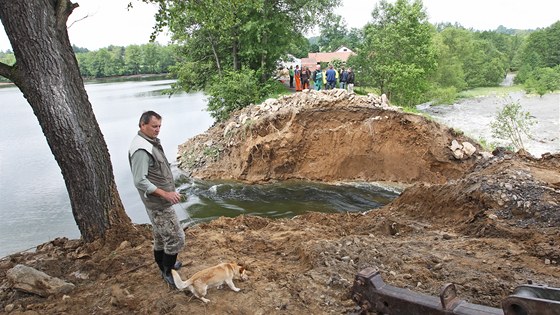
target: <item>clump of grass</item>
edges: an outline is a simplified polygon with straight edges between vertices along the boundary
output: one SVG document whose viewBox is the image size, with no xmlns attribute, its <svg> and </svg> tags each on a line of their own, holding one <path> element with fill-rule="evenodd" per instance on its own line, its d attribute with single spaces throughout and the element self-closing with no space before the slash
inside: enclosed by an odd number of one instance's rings
<svg viewBox="0 0 560 315">
<path fill-rule="evenodd" d="M 502 96 L 506 96 L 512 92 L 519 92 L 524 90 L 522 85 L 514 85 L 512 86 L 486 87 L 475 88 L 470 90 L 462 91 L 458 93 L 458 98 L 473 98 L 477 97 L 493 95 Z"/>
</svg>

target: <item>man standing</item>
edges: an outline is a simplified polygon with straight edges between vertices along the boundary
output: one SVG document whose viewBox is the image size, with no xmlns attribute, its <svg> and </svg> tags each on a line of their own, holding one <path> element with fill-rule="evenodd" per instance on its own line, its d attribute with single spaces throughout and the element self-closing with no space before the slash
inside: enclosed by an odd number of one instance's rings
<svg viewBox="0 0 560 315">
<path fill-rule="evenodd" d="M 321 66 L 317 64 L 316 69 L 313 74 L 313 78 L 315 89 L 316 91 L 321 90 L 323 83 L 323 74 L 321 70 Z"/>
<path fill-rule="evenodd" d="M 346 80 L 348 91 L 349 93 L 353 93 L 354 82 L 355 80 L 355 75 L 351 68 L 348 69 L 347 82 Z"/>
<path fill-rule="evenodd" d="M 294 75 L 295 75 L 294 71 L 293 66 L 290 66 L 289 70 L 289 74 L 290 78 L 289 85 L 290 88 L 294 88 Z"/>
<path fill-rule="evenodd" d="M 328 69 L 326 72 L 326 76 L 327 84 L 326 89 L 332 89 L 336 86 L 337 72 L 333 69 L 333 65 L 331 64 L 329 64 Z"/>
<path fill-rule="evenodd" d="M 344 67 L 341 68 L 340 77 L 340 89 L 346 89 L 346 84 L 348 76 L 348 72 L 346 71 Z"/>
<path fill-rule="evenodd" d="M 140 118 L 139 125 L 140 129 L 132 141 L 128 155 L 134 183 L 144 204 L 153 229 L 153 250 L 154 258 L 160 270 L 165 281 L 174 287 L 174 283 L 171 273 L 171 269 L 179 269 L 181 264 L 177 260 L 178 252 L 184 247 L 185 236 L 172 205 L 181 201 L 181 195 L 175 191 L 175 186 L 170 164 L 165 155 L 158 136 L 161 125 L 161 116 L 153 111 L 145 111 Z"/>
</svg>

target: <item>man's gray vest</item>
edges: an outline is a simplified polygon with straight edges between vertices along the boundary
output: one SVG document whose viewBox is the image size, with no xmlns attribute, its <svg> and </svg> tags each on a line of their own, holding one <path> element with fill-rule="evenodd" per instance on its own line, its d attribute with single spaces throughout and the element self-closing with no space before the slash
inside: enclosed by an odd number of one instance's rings
<svg viewBox="0 0 560 315">
<path fill-rule="evenodd" d="M 131 156 L 138 150 L 143 150 L 149 154 L 153 162 L 148 169 L 147 179 L 157 187 L 165 191 L 171 192 L 175 190 L 173 175 L 168 161 L 165 155 L 162 147 L 158 139 L 154 140 L 149 139 L 139 132 L 133 140 L 129 152 L 129 164 L 131 164 Z M 150 194 L 146 196 L 144 191 L 138 190 L 142 200 L 146 207 L 152 210 L 161 210 L 172 206 L 172 203 L 160 197 L 153 194 Z"/>
</svg>

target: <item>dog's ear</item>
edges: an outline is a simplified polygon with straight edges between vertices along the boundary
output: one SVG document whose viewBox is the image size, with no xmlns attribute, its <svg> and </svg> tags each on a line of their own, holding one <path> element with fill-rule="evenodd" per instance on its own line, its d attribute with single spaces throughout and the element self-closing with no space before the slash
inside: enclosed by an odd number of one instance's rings
<svg viewBox="0 0 560 315">
<path fill-rule="evenodd" d="M 245 266 L 239 263 L 237 263 L 235 264 L 239 267 L 238 268 L 240 274 L 243 273 L 244 270 L 246 270 Z"/>
</svg>

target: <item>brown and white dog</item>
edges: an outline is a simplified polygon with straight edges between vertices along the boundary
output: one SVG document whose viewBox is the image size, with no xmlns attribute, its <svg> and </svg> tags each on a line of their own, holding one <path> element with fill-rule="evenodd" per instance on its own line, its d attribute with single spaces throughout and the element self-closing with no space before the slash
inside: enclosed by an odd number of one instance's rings
<svg viewBox="0 0 560 315">
<path fill-rule="evenodd" d="M 200 299 L 205 303 L 209 302 L 209 299 L 204 298 L 208 288 L 219 287 L 225 283 L 228 285 L 231 290 L 238 292 L 240 289 L 235 286 L 232 280 L 237 279 L 245 280 L 248 278 L 244 267 L 236 263 L 222 263 L 217 265 L 197 272 L 191 277 L 185 281 L 182 280 L 179 274 L 176 270 L 171 270 L 176 288 L 181 291 L 188 288 L 193 294 L 193 295 Z"/>
</svg>

